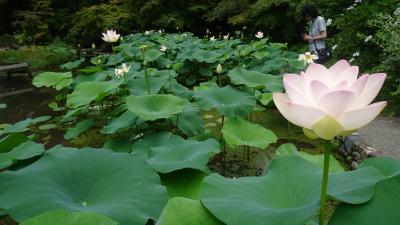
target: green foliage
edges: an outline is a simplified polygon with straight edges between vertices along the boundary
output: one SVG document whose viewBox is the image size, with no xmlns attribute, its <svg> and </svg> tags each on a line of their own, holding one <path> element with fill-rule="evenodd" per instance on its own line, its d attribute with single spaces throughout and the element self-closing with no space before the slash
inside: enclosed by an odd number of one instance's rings
<svg viewBox="0 0 400 225">
<path fill-rule="evenodd" d="M 72 22 L 73 26 L 69 29 L 68 38 L 69 40 L 75 43 L 79 43 L 84 46 L 90 46 L 94 42 L 98 42 L 101 37 L 101 33 L 108 29 L 118 30 L 117 31 L 123 34 L 129 32 L 133 26 L 131 25 L 132 21 L 130 11 L 119 2 L 121 1 L 111 1 L 108 3 L 100 4 L 82 8 L 76 13 Z"/>
</svg>

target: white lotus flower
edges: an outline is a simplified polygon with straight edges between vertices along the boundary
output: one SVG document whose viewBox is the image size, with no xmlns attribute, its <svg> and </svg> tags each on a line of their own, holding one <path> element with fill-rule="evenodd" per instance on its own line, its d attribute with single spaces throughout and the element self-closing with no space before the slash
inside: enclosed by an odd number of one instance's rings
<svg viewBox="0 0 400 225">
<path fill-rule="evenodd" d="M 354 9 L 354 6 L 349 6 L 346 10 L 348 11 Z"/>
<path fill-rule="evenodd" d="M 259 31 L 258 31 L 256 35 L 255 36 L 255 37 L 260 39 L 263 38 L 263 32 Z"/>
<path fill-rule="evenodd" d="M 162 45 L 160 49 L 161 52 L 165 52 L 167 49 L 167 47 L 163 45 Z"/>
<path fill-rule="evenodd" d="M 145 31 L 145 35 L 150 35 L 151 33 L 151 31 Z"/>
<path fill-rule="evenodd" d="M 124 62 L 121 67 L 122 68 L 116 69 L 115 70 L 115 76 L 119 79 L 125 75 L 125 73 L 128 73 L 131 67 L 131 66 L 128 67 Z"/>
<path fill-rule="evenodd" d="M 332 19 L 328 18 L 326 24 L 326 26 L 330 26 L 332 22 Z"/>
<path fill-rule="evenodd" d="M 361 0 L 355 0 L 355 3 L 361 3 L 363 1 Z"/>
<path fill-rule="evenodd" d="M 386 101 L 370 104 L 377 95 L 383 84 L 386 77 L 385 73 L 367 74 L 358 77 L 359 69 L 357 66 L 351 66 L 346 60 L 340 60 L 328 69 L 322 65 L 314 63 L 310 64 L 306 70 L 300 74 L 284 74 L 283 81 L 286 93 L 273 93 L 273 99 L 276 106 L 283 116 L 291 122 L 303 128 L 304 133 L 310 136 L 319 137 L 327 140 L 331 140 L 338 135 L 344 135 L 354 131 L 364 126 L 373 120 L 382 110 L 387 105 Z"/>
<path fill-rule="evenodd" d="M 115 30 L 107 30 L 107 32 L 106 33 L 102 33 L 103 37 L 101 38 L 106 42 L 113 43 L 118 41 L 120 37 L 120 34 L 117 34 Z"/>
<path fill-rule="evenodd" d="M 92 49 L 95 49 L 96 47 L 96 46 L 93 42 L 92 44 Z"/>
<path fill-rule="evenodd" d="M 213 35 L 210 39 L 210 41 L 216 41 L 215 37 Z"/>
<path fill-rule="evenodd" d="M 162 30 L 157 31 L 160 33 L 158 34 L 162 34 Z"/>
<path fill-rule="evenodd" d="M 358 57 L 360 54 L 359 50 L 358 52 L 357 50 L 355 53 L 354 52 L 352 56 L 354 57 Z"/>
<path fill-rule="evenodd" d="M 304 61 L 304 64 L 309 64 L 313 62 L 314 60 L 318 59 L 318 56 L 316 55 L 311 54 L 310 52 L 306 52 L 305 54 L 300 54 L 298 58 L 299 61 Z"/>
<path fill-rule="evenodd" d="M 370 35 L 366 37 L 364 41 L 364 42 L 368 42 L 371 38 L 372 40 L 372 35 Z"/>
<path fill-rule="evenodd" d="M 224 41 L 225 40 L 228 40 L 229 38 L 229 32 L 228 34 L 223 36 Z"/>
</svg>

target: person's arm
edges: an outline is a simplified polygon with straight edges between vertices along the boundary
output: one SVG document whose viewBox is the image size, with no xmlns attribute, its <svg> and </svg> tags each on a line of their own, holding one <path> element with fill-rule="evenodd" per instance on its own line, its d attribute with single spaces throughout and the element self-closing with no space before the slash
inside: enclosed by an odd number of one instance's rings
<svg viewBox="0 0 400 225">
<path fill-rule="evenodd" d="M 324 31 L 320 32 L 320 34 L 316 36 L 312 37 L 309 37 L 309 40 L 319 40 L 326 39 L 327 37 L 327 33 L 325 29 Z"/>
</svg>

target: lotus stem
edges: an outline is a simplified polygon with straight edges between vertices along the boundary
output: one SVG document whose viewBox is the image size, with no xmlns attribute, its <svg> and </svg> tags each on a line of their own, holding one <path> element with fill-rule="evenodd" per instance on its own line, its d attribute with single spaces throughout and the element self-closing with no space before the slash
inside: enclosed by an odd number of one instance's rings
<svg viewBox="0 0 400 225">
<path fill-rule="evenodd" d="M 144 70 L 146 84 L 147 94 L 150 95 L 150 85 L 147 73 L 147 69 L 145 65 Z"/>
<path fill-rule="evenodd" d="M 172 93 L 172 80 L 170 70 L 168 69 L 169 76 L 170 90 Z"/>
<path fill-rule="evenodd" d="M 219 72 L 218 74 L 218 79 L 220 88 L 221 86 L 221 76 Z"/>
<path fill-rule="evenodd" d="M 330 152 L 332 147 L 330 142 L 328 140 L 324 145 L 324 159 L 323 176 L 321 189 L 320 206 L 319 221 L 319 225 L 325 225 L 325 215 L 324 217 L 325 212 L 327 195 L 328 178 L 329 172 L 329 168 Z"/>
</svg>

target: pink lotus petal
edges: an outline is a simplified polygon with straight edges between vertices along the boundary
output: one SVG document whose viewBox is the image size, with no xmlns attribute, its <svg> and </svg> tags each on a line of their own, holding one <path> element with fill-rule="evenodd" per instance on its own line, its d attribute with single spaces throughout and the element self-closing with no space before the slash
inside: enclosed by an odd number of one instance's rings
<svg viewBox="0 0 400 225">
<path fill-rule="evenodd" d="M 341 73 L 348 69 L 350 66 L 350 65 L 347 61 L 343 59 L 344 60 L 341 60 L 337 62 L 329 68 L 329 70 L 333 76 L 336 76 Z"/>
<path fill-rule="evenodd" d="M 314 97 L 314 98 L 316 101 L 317 102 L 320 98 L 322 96 L 329 92 L 330 90 L 325 84 L 317 80 L 315 80 L 311 82 L 310 87 L 312 94 Z"/>
<path fill-rule="evenodd" d="M 319 101 L 318 102 L 318 108 L 322 110 L 328 115 L 334 118 L 338 118 L 343 112 L 345 112 L 348 106 L 354 103 L 355 98 L 355 94 L 353 92 L 349 91 L 345 91 L 341 90 L 342 91 L 336 91 L 330 92 L 321 97 Z"/>
<path fill-rule="evenodd" d="M 339 122 L 344 126 L 345 130 L 355 130 L 360 128 L 364 126 L 373 120 L 383 109 L 386 105 L 386 101 L 382 101 L 384 102 L 380 102 L 372 104 L 367 107 L 360 109 L 349 111 L 345 113 L 340 117 Z"/>
<path fill-rule="evenodd" d="M 321 110 L 311 107 L 296 104 L 290 102 L 288 97 L 284 94 L 280 93 L 273 93 L 273 99 L 276 106 L 283 116 L 288 120 L 294 124 L 303 127 L 310 129 L 313 124 L 322 118 L 325 114 Z"/>
<path fill-rule="evenodd" d="M 364 107 L 371 103 L 373 100 L 377 95 L 380 89 L 382 88 L 386 75 L 385 73 L 377 73 L 375 74 L 369 75 L 365 85 L 361 93 L 358 98 L 356 106 L 353 108 L 356 109 L 362 108 Z"/>
<path fill-rule="evenodd" d="M 353 91 L 355 94 L 357 98 L 361 93 L 364 88 L 366 83 L 368 79 L 368 75 L 366 74 L 364 75 L 363 75 L 358 79 L 354 82 L 353 82 L 349 88 L 349 90 Z"/>
<path fill-rule="evenodd" d="M 335 91 L 342 90 L 346 90 L 346 88 L 348 84 L 348 83 L 347 81 L 343 81 L 339 83 L 335 86 L 331 88 L 333 89 L 330 90 Z"/>
<path fill-rule="evenodd" d="M 335 81 L 338 82 L 347 81 L 349 84 L 354 82 L 357 79 L 359 70 L 358 66 L 352 66 L 350 67 L 341 73 L 339 74 L 335 74 Z"/>
<path fill-rule="evenodd" d="M 298 91 L 303 92 L 305 89 L 306 91 L 306 84 L 303 76 L 302 76 L 295 74 L 284 74 L 283 77 L 283 82 L 285 86 L 289 84 L 290 85 L 293 87 L 295 87 Z"/>
<path fill-rule="evenodd" d="M 326 84 L 328 83 L 328 84 L 332 82 L 332 78 L 330 73 L 328 69 L 322 65 L 314 63 L 311 63 L 308 67 L 304 75 L 306 81 L 309 85 L 313 80 L 318 80 Z"/>
<path fill-rule="evenodd" d="M 285 84 L 284 82 L 286 93 L 287 95 L 290 100 L 290 102 L 301 105 L 309 106 L 313 106 L 314 104 L 312 98 L 313 100 L 313 97 L 309 95 L 307 97 L 307 94 L 298 90 L 298 89 L 291 85 L 286 82 Z"/>
</svg>

